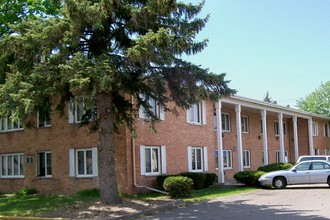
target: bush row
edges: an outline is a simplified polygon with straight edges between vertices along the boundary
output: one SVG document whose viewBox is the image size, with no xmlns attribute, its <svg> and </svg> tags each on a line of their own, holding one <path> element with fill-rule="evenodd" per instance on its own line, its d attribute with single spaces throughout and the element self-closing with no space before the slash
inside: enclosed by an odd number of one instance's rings
<svg viewBox="0 0 330 220">
<path fill-rule="evenodd" d="M 157 185 L 160 189 L 164 189 L 163 185 L 166 178 L 174 176 L 181 176 L 190 178 L 193 182 L 193 189 L 199 189 L 206 188 L 218 181 L 218 178 L 216 174 L 214 173 L 201 173 L 183 172 L 185 173 L 181 173 L 174 175 L 165 175 L 157 176 L 156 180 L 157 184 Z"/>
<path fill-rule="evenodd" d="M 259 187 L 259 183 L 258 180 L 262 174 L 263 175 L 265 173 L 280 170 L 285 170 L 293 166 L 292 165 L 291 163 L 274 163 L 268 165 L 262 166 L 257 169 L 257 171 L 241 171 L 235 174 L 234 175 L 235 180 L 238 182 L 245 184 L 249 186 L 255 186 Z"/>
</svg>

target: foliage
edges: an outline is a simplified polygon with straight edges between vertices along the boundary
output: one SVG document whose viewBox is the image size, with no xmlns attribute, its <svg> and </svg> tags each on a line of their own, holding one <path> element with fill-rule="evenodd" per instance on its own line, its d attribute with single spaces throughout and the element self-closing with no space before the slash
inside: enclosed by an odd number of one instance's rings
<svg viewBox="0 0 330 220">
<path fill-rule="evenodd" d="M 193 186 L 194 184 L 192 179 L 187 177 L 181 176 L 172 176 L 165 179 L 163 187 L 168 192 L 171 197 L 190 197 L 193 190 Z"/>
<path fill-rule="evenodd" d="M 99 171 L 99 183 L 102 202 L 106 204 L 120 202 L 115 173 L 114 144 L 114 132 L 119 130 L 119 126 L 126 126 L 134 133 L 134 122 L 138 108 L 143 107 L 151 120 L 150 127 L 159 120 L 150 109 L 149 99 L 154 99 L 167 112 L 177 113 L 177 108 L 187 109 L 194 103 L 203 99 L 216 100 L 222 96 L 234 94 L 235 90 L 230 89 L 224 74 L 216 74 L 184 60 L 182 55 L 193 55 L 202 51 L 207 46 L 207 40 L 196 41 L 196 37 L 206 24 L 209 17 L 201 18 L 197 17 L 203 6 L 203 2 L 195 5 L 169 0 L 135 1 L 91 0 L 64 0 L 61 4 L 62 8 L 56 16 L 45 16 L 35 13 L 33 18 L 28 16 L 11 28 L 13 34 L 3 36 L 0 41 L 0 114 L 7 115 L 11 112 L 12 120 L 24 119 L 30 114 L 34 113 L 56 95 L 60 95 L 61 99 L 56 107 L 63 115 L 66 102 L 76 96 L 85 96 L 85 105 L 84 124 L 90 124 L 93 129 L 99 133 L 98 149 Z M 109 185 L 113 186 L 110 191 Z"/>
<path fill-rule="evenodd" d="M 236 181 L 247 185 L 248 186 L 259 186 L 259 184 L 258 179 L 266 172 L 260 171 L 241 171 L 239 172 L 234 174 L 234 177 Z"/>
<path fill-rule="evenodd" d="M 257 169 L 258 171 L 269 172 L 280 170 L 286 170 L 292 167 L 293 165 L 290 163 L 273 163 L 271 164 L 265 165 L 260 167 Z"/>
<path fill-rule="evenodd" d="M 156 183 L 157 187 L 161 190 L 164 190 L 163 184 L 164 184 L 165 179 L 171 176 L 177 176 L 175 175 L 160 175 L 156 177 Z"/>
<path fill-rule="evenodd" d="M 205 178 L 206 176 L 205 181 L 205 186 L 206 188 L 212 185 L 218 181 L 218 176 L 214 173 L 205 173 Z"/>
<path fill-rule="evenodd" d="M 298 100 L 296 105 L 299 109 L 310 112 L 322 115 L 329 116 L 330 116 L 330 81 L 329 81 L 324 84 L 322 83 L 319 88 L 318 88 L 313 92 L 308 95 L 304 98 Z"/>
<path fill-rule="evenodd" d="M 37 193 L 38 192 L 34 189 L 30 188 L 23 188 L 19 190 L 16 192 L 16 195 L 32 195 Z"/>
<path fill-rule="evenodd" d="M 183 172 L 185 173 L 181 173 L 178 175 L 188 177 L 192 179 L 194 184 L 194 188 L 195 190 L 204 188 L 206 184 L 205 185 L 206 178 L 206 174 L 204 173 L 199 173 L 187 172 Z"/>
<path fill-rule="evenodd" d="M 88 189 L 79 191 L 77 194 L 77 196 L 83 197 L 98 198 L 100 197 L 100 190 L 96 188 L 91 188 L 93 189 Z"/>
</svg>

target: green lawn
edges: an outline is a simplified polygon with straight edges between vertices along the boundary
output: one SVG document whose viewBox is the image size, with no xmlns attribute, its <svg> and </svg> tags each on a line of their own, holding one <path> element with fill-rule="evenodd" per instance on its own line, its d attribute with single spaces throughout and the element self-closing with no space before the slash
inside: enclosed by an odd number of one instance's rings
<svg viewBox="0 0 330 220">
<path fill-rule="evenodd" d="M 85 203 L 83 202 L 89 201 L 98 200 L 99 196 L 93 192 L 95 194 L 91 194 L 90 192 L 86 194 L 80 194 L 72 196 L 53 196 L 31 195 L 20 196 L 13 194 L 8 194 L 0 195 L 0 215 L 5 216 L 38 216 L 43 213 L 47 212 L 63 207 L 74 204 Z M 205 189 L 195 190 L 191 198 L 185 198 L 184 201 L 188 202 L 199 201 L 227 195 L 237 194 L 255 190 L 255 188 L 249 187 L 232 187 L 212 186 Z M 165 196 L 157 193 L 149 193 L 147 194 L 143 194 L 136 196 L 126 198 L 142 199 L 159 198 Z"/>
</svg>

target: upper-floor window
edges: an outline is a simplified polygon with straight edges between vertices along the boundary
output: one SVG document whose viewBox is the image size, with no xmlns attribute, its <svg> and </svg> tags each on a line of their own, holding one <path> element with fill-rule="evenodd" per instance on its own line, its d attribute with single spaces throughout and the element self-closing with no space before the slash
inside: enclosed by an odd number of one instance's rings
<svg viewBox="0 0 330 220">
<path fill-rule="evenodd" d="M 187 121 L 188 123 L 197 124 L 206 124 L 206 103 L 207 102 L 203 101 L 192 105 L 187 111 Z"/>
<path fill-rule="evenodd" d="M 312 122 L 312 135 L 314 136 L 318 136 L 318 126 L 316 122 Z"/>
<path fill-rule="evenodd" d="M 228 113 L 222 113 L 222 131 L 229 132 L 230 130 L 230 114 Z"/>
<path fill-rule="evenodd" d="M 164 146 L 142 146 L 144 145 L 140 146 L 140 153 L 141 171 L 141 175 L 156 175 L 165 174 L 166 172 L 166 147 Z"/>
<path fill-rule="evenodd" d="M 242 116 L 241 119 L 242 132 L 245 133 L 249 133 L 249 121 L 247 116 Z"/>
<path fill-rule="evenodd" d="M 163 107 L 154 99 L 150 97 L 149 98 L 148 103 L 150 107 L 149 110 L 152 115 L 161 120 L 165 120 L 165 113 Z M 143 106 L 140 106 L 139 111 L 139 118 L 145 119 L 148 120 L 150 119 L 150 117 L 147 112 Z M 142 95 L 140 95 L 140 98 L 145 99 L 146 99 L 146 97 Z"/>
<path fill-rule="evenodd" d="M 279 123 L 278 121 L 274 121 L 274 134 L 278 136 L 279 135 L 280 135 Z M 286 127 L 286 123 L 284 121 L 283 123 L 283 135 L 287 135 Z"/>
<path fill-rule="evenodd" d="M 329 137 L 330 129 L 330 123 L 325 123 L 324 126 L 324 135 L 325 137 Z"/>
<path fill-rule="evenodd" d="M 20 120 L 16 120 L 12 119 L 13 113 L 11 111 L 9 115 L 0 117 L 0 122 L 1 120 L 0 127 L 0 131 L 3 132 L 10 131 L 21 130 L 23 129 L 23 125 L 21 121 Z"/>
<path fill-rule="evenodd" d="M 50 127 L 51 125 L 51 108 L 50 103 L 43 108 L 39 108 L 39 111 L 37 113 L 37 127 L 41 128 L 42 127 Z"/>
<path fill-rule="evenodd" d="M 85 114 L 85 100 L 84 96 L 76 96 L 70 98 L 68 108 L 68 115 L 69 123 L 80 123 L 84 114 Z"/>
<path fill-rule="evenodd" d="M 0 175 L 1 177 L 10 178 L 20 178 L 24 177 L 24 155 L 22 154 L 2 154 L 4 155 L 0 155 L 0 167 L 1 165 L 0 173 L 1 171 Z"/>
</svg>

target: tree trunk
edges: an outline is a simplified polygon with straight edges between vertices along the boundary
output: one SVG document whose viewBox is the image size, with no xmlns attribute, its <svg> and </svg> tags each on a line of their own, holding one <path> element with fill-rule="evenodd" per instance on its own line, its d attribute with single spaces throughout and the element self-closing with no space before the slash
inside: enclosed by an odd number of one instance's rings
<svg viewBox="0 0 330 220">
<path fill-rule="evenodd" d="M 111 107 L 112 103 L 112 98 L 110 94 L 100 93 L 97 96 L 97 105 L 99 121 L 99 131 L 98 154 L 98 169 L 100 192 L 101 200 L 103 204 L 109 204 L 120 203 L 122 202 L 118 191 L 117 185 L 115 168 L 114 149 L 114 121 L 112 115 L 112 111 Z"/>
</svg>

